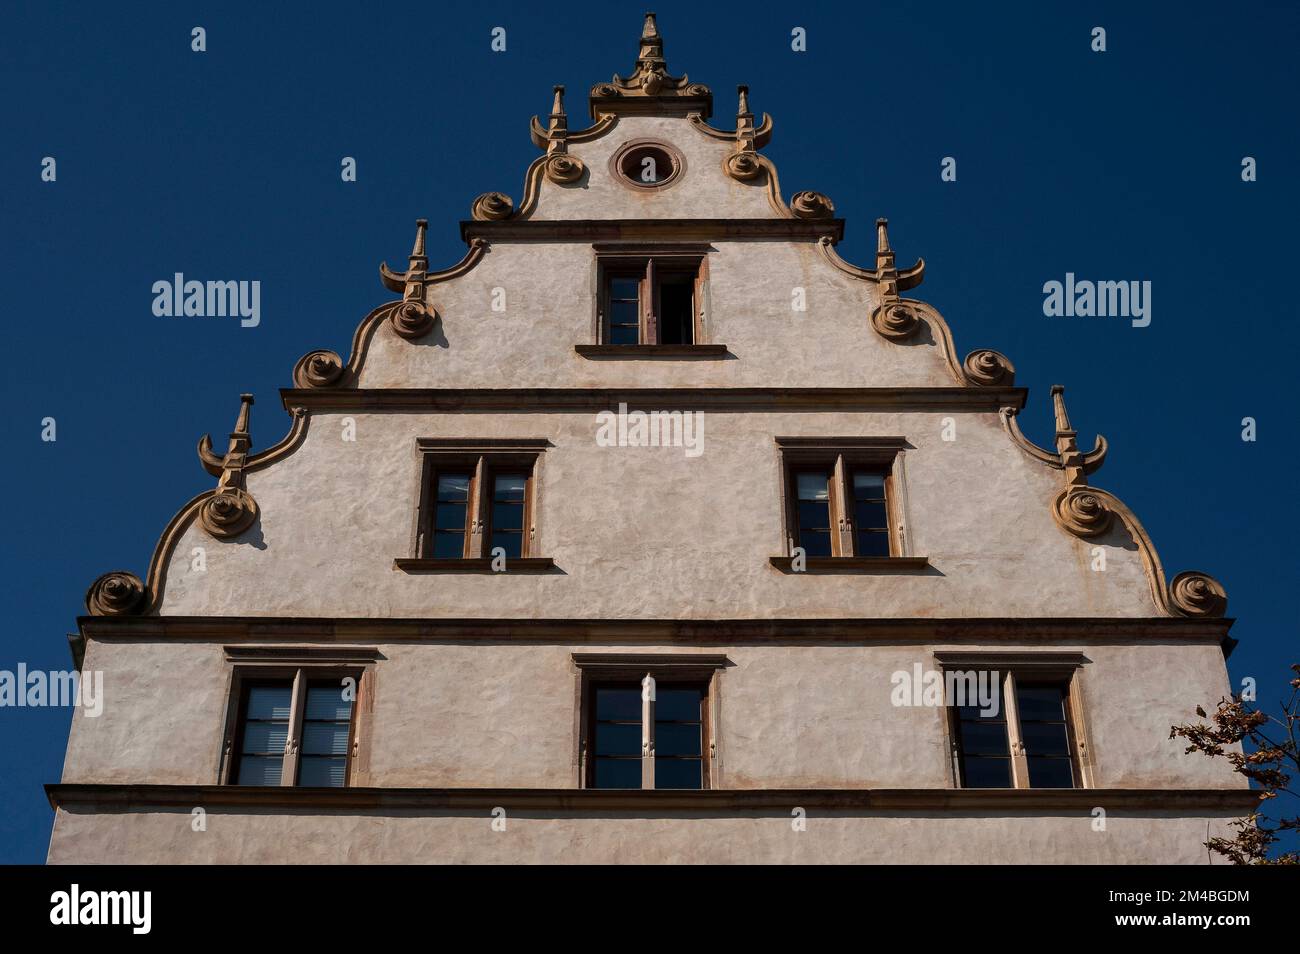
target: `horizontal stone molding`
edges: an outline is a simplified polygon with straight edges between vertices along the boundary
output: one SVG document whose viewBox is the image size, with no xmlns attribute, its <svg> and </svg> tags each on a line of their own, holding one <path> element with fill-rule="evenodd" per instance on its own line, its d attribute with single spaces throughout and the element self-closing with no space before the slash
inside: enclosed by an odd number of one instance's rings
<svg viewBox="0 0 1300 954">
<path fill-rule="evenodd" d="M 146 639 L 226 642 L 251 640 L 368 643 L 399 641 L 477 640 L 502 643 L 531 642 L 563 644 L 617 640 L 693 643 L 775 643 L 793 645 L 818 642 L 869 643 L 961 643 L 1020 642 L 1034 644 L 1082 640 L 1121 643 L 1158 642 L 1176 640 L 1216 642 L 1225 638 L 1234 620 L 1224 618 L 1160 617 L 1108 618 L 855 618 L 833 619 L 583 619 L 363 618 L 182 616 L 115 617 L 83 616 L 78 619 L 81 635 L 94 639 Z"/>
<path fill-rule="evenodd" d="M 603 409 L 616 410 L 621 402 L 641 410 L 679 408 L 750 411 L 798 409 L 867 410 L 882 408 L 897 410 L 963 410 L 997 412 L 1003 407 L 1024 405 L 1027 392 L 1024 388 L 982 389 L 951 387 L 917 387 L 907 388 L 549 388 L 447 389 L 413 388 L 355 389 L 280 389 L 286 409 L 343 410 L 427 409 L 432 411 L 535 410 L 590 412 Z"/>
<path fill-rule="evenodd" d="M 669 240 L 720 240 L 738 238 L 757 238 L 817 241 L 827 236 L 833 243 L 843 239 L 845 222 L 842 218 L 781 218 L 623 219 L 558 220 L 512 218 L 499 220 L 463 220 L 460 224 L 461 236 L 467 242 L 479 237 L 489 242 L 570 239 L 596 241 L 626 239 Z"/>
<path fill-rule="evenodd" d="M 943 811 L 958 815 L 1032 811 L 1040 814 L 1089 812 L 1098 805 L 1109 811 L 1178 812 L 1197 810 L 1248 813 L 1259 805 L 1259 793 L 1249 789 L 725 789 L 691 791 L 506 788 L 310 788 L 207 785 L 90 784 L 62 783 L 45 785 L 50 806 L 74 812 L 135 813 L 149 809 L 191 811 L 195 806 L 293 813 L 324 811 L 412 811 L 489 813 L 495 807 L 577 813 L 618 811 L 646 815 L 685 811 L 728 813 L 770 812 L 787 815 L 792 807 L 845 811 Z"/>
</svg>

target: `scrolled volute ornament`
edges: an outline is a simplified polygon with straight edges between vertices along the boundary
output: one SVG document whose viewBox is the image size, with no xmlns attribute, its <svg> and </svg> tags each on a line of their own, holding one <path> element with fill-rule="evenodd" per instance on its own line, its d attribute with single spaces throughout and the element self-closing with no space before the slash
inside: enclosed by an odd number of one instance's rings
<svg viewBox="0 0 1300 954">
<path fill-rule="evenodd" d="M 870 319 L 873 327 L 881 336 L 893 341 L 904 341 L 916 334 L 922 323 L 919 313 L 913 305 L 896 301 L 883 304 L 873 311 Z"/>
<path fill-rule="evenodd" d="M 489 192 L 481 195 L 474 200 L 471 209 L 472 218 L 476 220 L 486 220 L 491 221 L 507 219 L 513 212 L 513 201 L 508 195 L 498 192 Z"/>
<path fill-rule="evenodd" d="M 337 353 L 327 350 L 317 350 L 304 355 L 296 364 L 293 371 L 293 378 L 296 388 L 323 388 L 332 386 L 341 379 L 344 369 L 343 361 Z"/>
<path fill-rule="evenodd" d="M 146 600 L 146 590 L 141 578 L 128 571 L 111 571 L 100 576 L 90 585 L 85 598 L 86 607 L 91 616 L 121 616 L 138 615 L 144 611 Z"/>
<path fill-rule="evenodd" d="M 615 85 L 607 83 L 601 83 L 593 86 L 591 92 L 593 96 L 602 98 L 613 97 L 619 95 L 619 90 Z"/>
<path fill-rule="evenodd" d="M 793 214 L 802 218 L 828 218 L 834 215 L 834 206 L 831 200 L 823 194 L 813 191 L 802 191 L 795 194 L 790 203 L 790 209 Z"/>
<path fill-rule="evenodd" d="M 707 85 L 696 83 L 688 85 L 685 91 L 686 95 L 694 97 L 702 97 L 711 96 L 711 90 Z"/>
<path fill-rule="evenodd" d="M 1114 514 L 1100 495 L 1085 487 L 1077 487 L 1066 490 L 1054 502 L 1054 515 L 1062 527 L 1076 536 L 1087 538 L 1099 536 L 1109 530 L 1113 522 Z"/>
<path fill-rule="evenodd" d="M 1193 617 L 1220 617 L 1225 614 L 1227 605 L 1226 592 L 1221 584 L 1211 576 L 1197 571 L 1186 571 L 1175 576 L 1169 585 L 1170 602 L 1173 609 L 1182 615 Z"/>
<path fill-rule="evenodd" d="M 1014 381 L 1015 370 L 1009 359 L 1000 353 L 990 349 L 975 350 L 965 358 L 962 368 L 967 379 L 973 384 L 986 387 L 1011 385 Z"/>
<path fill-rule="evenodd" d="M 254 498 L 247 491 L 236 488 L 229 488 L 219 491 L 202 503 L 199 510 L 199 520 L 204 529 L 217 538 L 227 539 L 238 535 L 251 527 L 258 517 L 258 506 Z"/>
<path fill-rule="evenodd" d="M 741 181 L 748 181 L 756 178 L 762 173 L 762 165 L 757 156 L 749 152 L 742 152 L 730 155 L 724 161 L 724 170 L 728 176 Z"/>
<path fill-rule="evenodd" d="M 585 167 L 581 159 L 564 153 L 557 153 L 549 157 L 545 163 L 545 175 L 549 180 L 558 184 L 565 184 L 577 181 L 584 173 Z"/>
<path fill-rule="evenodd" d="M 436 312 L 418 300 L 409 299 L 402 302 L 394 308 L 389 317 L 390 324 L 396 334 L 408 340 L 414 340 L 422 337 L 430 332 L 436 320 Z"/>
</svg>

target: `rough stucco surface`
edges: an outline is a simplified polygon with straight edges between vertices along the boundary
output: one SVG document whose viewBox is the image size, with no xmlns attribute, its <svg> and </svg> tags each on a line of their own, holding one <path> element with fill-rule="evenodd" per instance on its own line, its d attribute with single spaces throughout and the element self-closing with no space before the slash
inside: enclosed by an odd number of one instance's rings
<svg viewBox="0 0 1300 954">
<path fill-rule="evenodd" d="M 282 462 L 248 476 L 248 488 L 261 505 L 260 521 L 235 541 L 217 541 L 192 523 L 170 558 L 162 615 L 587 617 L 591 618 L 1159 616 L 1137 549 L 1120 523 L 1100 540 L 1082 541 L 1061 530 L 1051 519 L 1051 500 L 1061 489 L 1059 474 L 1030 459 L 1011 443 L 993 413 L 705 413 L 702 455 L 688 458 L 683 448 L 599 446 L 594 412 L 517 414 L 316 414 L 303 446 Z M 539 575 L 418 574 L 394 570 L 393 558 L 411 556 L 419 473 L 415 440 L 422 437 L 547 438 L 552 444 L 541 463 L 537 555 L 553 557 L 557 571 Z M 903 436 L 916 448 L 905 452 L 906 531 L 912 553 L 930 557 L 929 569 L 840 574 L 783 574 L 768 559 L 785 554 L 778 436 Z M 1091 570 L 1093 546 L 1106 550 L 1106 571 Z M 195 546 L 206 552 L 206 570 L 191 569 Z M 956 441 L 942 440 L 945 417 L 955 421 Z M 343 440 L 346 419 L 355 421 L 355 442 Z"/>
<path fill-rule="evenodd" d="M 106 815 L 58 813 L 49 863 L 77 863 L 91 857 L 122 863 L 159 864 L 182 858 L 199 863 L 735 863 L 946 863 L 976 865 L 1054 861 L 1085 864 L 1206 863 L 1207 818 L 1182 818 L 1164 813 L 1108 813 L 1106 832 L 1093 831 L 1089 812 L 1066 815 L 1012 813 L 993 816 L 938 817 L 925 813 L 894 815 L 808 812 L 806 831 L 793 831 L 789 812 L 726 817 L 701 813 L 665 813 L 662 818 L 631 815 L 597 816 L 526 811 L 507 814 L 505 831 L 492 831 L 492 817 L 451 813 L 339 814 L 309 815 L 236 813 L 214 808 L 207 814 L 207 832 L 192 832 L 190 811 L 142 812 Z M 1224 833 L 1226 818 L 1209 819 L 1213 836 Z"/>
<path fill-rule="evenodd" d="M 596 412 L 313 412 L 304 441 L 284 459 L 246 476 L 261 518 L 236 540 L 218 541 L 191 523 L 167 558 L 162 616 L 559 619 L 1131 618 L 1132 636 L 996 645 L 780 639 L 731 645 L 443 640 L 379 641 L 351 784 L 382 787 L 573 788 L 579 786 L 575 652 L 722 652 L 731 662 L 715 682 L 715 788 L 953 788 L 945 710 L 891 705 L 891 676 L 946 650 L 1079 651 L 1087 657 L 1075 687 L 1082 700 L 1090 788 L 1240 788 L 1221 763 L 1183 754 L 1168 728 L 1228 692 L 1224 659 L 1211 641 L 1153 640 L 1140 619 L 1160 615 L 1134 541 L 1121 525 L 1086 543 L 1062 531 L 1050 516 L 1062 475 L 1025 456 L 989 411 L 888 410 L 704 411 L 702 455 L 675 448 L 599 447 Z M 513 813 L 503 834 L 466 812 L 210 811 L 208 832 L 192 832 L 189 811 L 86 812 L 77 806 L 58 810 L 49 860 L 126 862 L 593 861 L 1205 862 L 1205 832 L 1224 828 L 1218 813 L 1111 812 L 1107 832 L 1093 832 L 1090 813 L 849 812 L 810 814 L 807 832 L 792 832 L 788 813 Z M 809 242 L 731 239 L 712 240 L 703 310 L 704 342 L 728 346 L 726 360 L 591 360 L 573 349 L 596 341 L 596 263 L 591 241 L 496 241 L 474 269 L 427 289 L 440 318 L 431 336 L 409 343 L 383 324 L 374 329 L 358 379 L 362 388 L 498 388 L 955 387 L 932 326 L 904 345 L 886 341 L 869 326 L 878 287 L 840 272 Z M 233 673 L 219 638 L 185 638 L 88 640 L 84 668 L 104 671 L 105 711 L 97 719 L 75 711 L 63 775 L 64 783 L 217 784 Z M 396 570 L 393 559 L 412 554 L 420 474 L 418 438 L 543 438 L 534 554 L 554 558 L 556 570 L 540 574 L 419 574 Z M 907 554 L 928 556 L 928 569 L 784 575 L 768 559 L 786 554 L 778 437 L 904 437 L 899 470 Z M 731 146 L 700 134 L 681 119 L 627 117 L 603 138 L 571 146 L 589 171 L 570 187 L 544 182 L 532 219 L 777 218 L 763 188 L 727 179 L 720 166 Z M 662 192 L 639 193 L 610 179 L 608 156 L 634 138 L 662 138 L 686 155 L 686 176 Z M 265 414 L 253 423 L 260 447 L 279 435 Z M 805 289 L 807 312 L 791 311 L 792 289 Z M 964 351 L 998 342 L 962 341 Z M 491 310 L 499 288 L 507 308 Z"/>
<path fill-rule="evenodd" d="M 716 788 L 952 788 L 944 708 L 892 705 L 893 672 L 935 668 L 933 652 L 972 646 L 849 644 L 839 645 L 722 645 L 671 647 L 672 652 L 724 653 L 731 663 L 718 678 Z M 578 678 L 571 653 L 629 651 L 627 644 L 597 645 L 506 644 L 486 641 L 380 643 L 369 714 L 363 722 L 357 784 L 387 787 L 577 788 L 578 784 L 575 702 Z M 90 644 L 85 666 L 104 671 L 105 708 L 96 719 L 77 711 L 62 779 L 70 783 L 212 784 L 218 781 L 229 667 L 220 644 L 190 642 Z M 1094 788 L 1240 788 L 1223 761 L 1185 754 L 1168 727 L 1189 718 L 1196 704 L 1208 705 L 1228 691 L 1218 648 L 1210 643 L 1185 645 L 1113 642 L 1050 646 L 1087 656 L 1077 688 L 1082 693 L 1091 780 Z M 998 650 L 1034 650 L 1041 646 L 1004 644 Z"/>
</svg>

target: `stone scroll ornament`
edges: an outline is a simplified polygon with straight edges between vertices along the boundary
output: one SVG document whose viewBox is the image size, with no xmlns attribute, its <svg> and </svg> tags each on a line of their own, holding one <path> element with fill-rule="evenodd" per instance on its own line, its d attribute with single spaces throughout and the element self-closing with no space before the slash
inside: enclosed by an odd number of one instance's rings
<svg viewBox="0 0 1300 954">
<path fill-rule="evenodd" d="M 141 579 L 130 571 L 112 571 L 101 576 L 92 583 L 85 597 L 85 604 L 90 616 L 124 616 L 137 615 L 143 612 L 146 604 L 146 588 Z"/>
<path fill-rule="evenodd" d="M 397 335 L 408 340 L 416 340 L 426 335 L 433 329 L 438 317 L 436 311 L 425 303 L 425 288 L 428 275 L 428 260 L 426 249 L 427 219 L 417 219 L 417 232 L 411 253 L 408 259 L 408 269 L 402 273 L 389 273 L 385 266 L 381 266 L 381 274 L 386 284 L 400 282 L 403 293 L 402 301 L 393 306 L 388 318 L 389 324 Z"/>
<path fill-rule="evenodd" d="M 224 457 L 217 456 L 212 450 L 211 438 L 206 434 L 200 441 L 198 451 L 201 462 L 208 472 L 219 478 L 216 491 L 200 505 L 198 515 L 200 525 L 213 536 L 219 539 L 233 538 L 251 527 L 259 515 L 257 502 L 245 487 L 245 469 L 251 442 L 249 419 L 254 397 L 250 394 L 243 394 L 235 428 L 230 435 L 228 448 Z"/>
<path fill-rule="evenodd" d="M 547 156 L 544 167 L 544 173 L 547 179 L 557 184 L 569 184 L 581 179 L 586 167 L 580 158 L 568 154 L 568 125 L 563 99 L 565 89 L 564 85 L 555 85 L 554 90 L 554 100 L 546 131 L 541 130 L 534 117 L 533 139 L 547 150 Z"/>
</svg>

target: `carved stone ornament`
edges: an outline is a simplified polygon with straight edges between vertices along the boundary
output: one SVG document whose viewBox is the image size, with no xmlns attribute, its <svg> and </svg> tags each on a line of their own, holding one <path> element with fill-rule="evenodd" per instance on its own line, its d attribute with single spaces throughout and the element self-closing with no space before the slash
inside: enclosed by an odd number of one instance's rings
<svg viewBox="0 0 1300 954">
<path fill-rule="evenodd" d="M 1015 369 L 1009 360 L 999 352 L 989 349 L 981 349 L 973 352 L 966 357 L 963 363 L 963 371 L 967 379 L 974 384 L 987 387 L 1012 385 L 1014 381 Z"/>
<path fill-rule="evenodd" d="M 218 492 L 201 505 L 198 516 L 201 525 L 213 536 L 222 539 L 227 539 L 238 535 L 252 526 L 259 514 L 257 503 L 250 494 L 240 488 L 229 488 Z"/>
<path fill-rule="evenodd" d="M 341 379 L 344 369 L 342 359 L 337 353 L 327 350 L 318 350 L 309 353 L 299 360 L 293 369 L 293 381 L 297 388 L 323 388 L 332 386 Z"/>
<path fill-rule="evenodd" d="M 685 91 L 687 95 L 694 97 L 707 97 L 711 96 L 711 90 L 706 84 L 688 84 Z"/>
<path fill-rule="evenodd" d="M 603 98 L 618 96 L 619 92 L 618 88 L 612 84 L 608 83 L 600 83 L 593 86 L 591 92 L 592 96 Z"/>
<path fill-rule="evenodd" d="M 912 337 L 920 328 L 922 321 L 915 307 L 909 304 L 894 301 L 883 304 L 873 311 L 870 318 L 872 326 L 881 336 L 894 341 L 901 341 Z"/>
<path fill-rule="evenodd" d="M 128 571 L 113 571 L 102 575 L 93 582 L 87 592 L 84 602 L 91 616 L 121 616 L 138 615 L 144 611 L 146 599 L 145 586 L 139 577 Z"/>
<path fill-rule="evenodd" d="M 803 218 L 828 218 L 834 215 L 834 205 L 828 197 L 820 193 L 812 191 L 801 191 L 794 195 L 790 204 L 791 211 L 797 216 Z"/>
<path fill-rule="evenodd" d="M 418 300 L 405 300 L 393 309 L 390 316 L 390 323 L 395 333 L 408 340 L 418 339 L 428 334 L 432 329 L 436 320 L 436 313 Z"/>
<path fill-rule="evenodd" d="M 560 184 L 572 183 L 580 179 L 586 169 L 581 159 L 564 153 L 557 153 L 552 155 L 547 159 L 545 167 L 545 175 L 550 181 Z"/>
<path fill-rule="evenodd" d="M 1176 575 L 1169 586 L 1170 601 L 1174 609 L 1184 615 L 1194 617 L 1220 617 L 1225 614 L 1227 605 L 1226 591 L 1218 581 L 1206 574 L 1195 571 L 1187 571 Z"/>
<path fill-rule="evenodd" d="M 513 202 L 509 196 L 499 192 L 487 192 L 476 198 L 471 207 L 471 214 L 473 219 L 493 221 L 509 218 L 513 211 Z"/>
<path fill-rule="evenodd" d="M 1054 502 L 1054 515 L 1059 523 L 1068 531 L 1080 537 L 1089 538 L 1098 536 L 1110 529 L 1114 518 L 1113 513 L 1098 494 L 1094 493 L 1085 486 L 1067 489 Z"/>
<path fill-rule="evenodd" d="M 219 478 L 217 487 L 213 496 L 203 501 L 199 508 L 198 519 L 201 526 L 217 539 L 229 539 L 248 529 L 258 517 L 258 506 L 245 487 L 245 473 L 251 441 L 249 424 L 253 395 L 243 394 L 234 431 L 230 435 L 228 449 L 223 458 L 213 454 L 210 436 L 206 435 L 199 442 L 199 457 L 205 469 Z"/>
<path fill-rule="evenodd" d="M 730 155 L 724 160 L 724 168 L 728 176 L 741 181 L 747 181 L 755 179 L 762 173 L 763 169 L 761 162 L 755 154 L 750 152 L 743 152 Z"/>
</svg>

